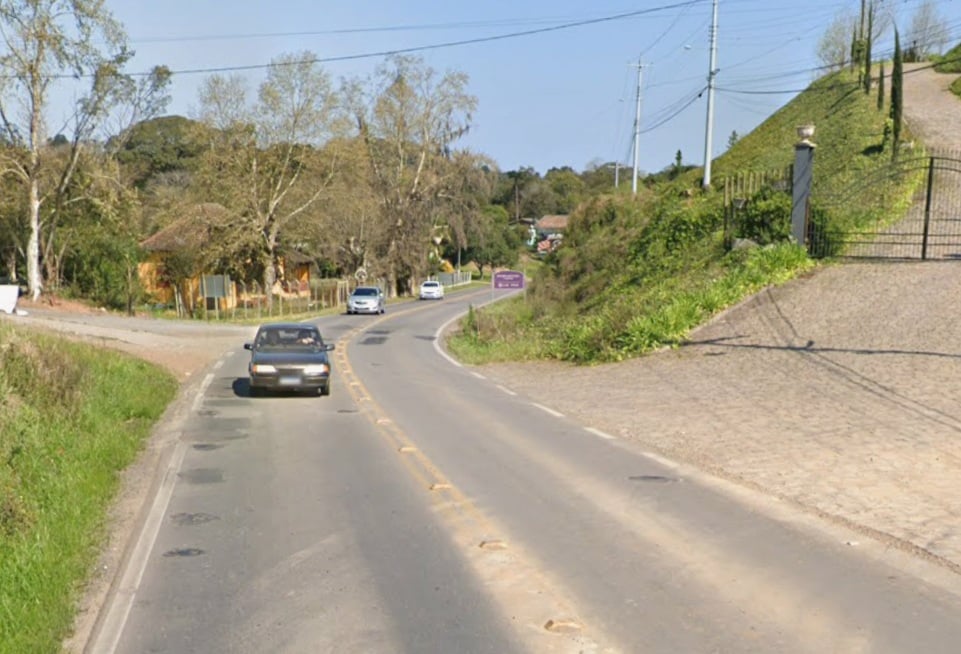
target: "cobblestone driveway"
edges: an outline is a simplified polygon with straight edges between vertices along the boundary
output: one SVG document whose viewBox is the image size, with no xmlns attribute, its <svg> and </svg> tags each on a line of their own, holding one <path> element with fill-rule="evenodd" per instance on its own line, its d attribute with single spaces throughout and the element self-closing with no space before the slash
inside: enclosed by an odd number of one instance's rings
<svg viewBox="0 0 961 654">
<path fill-rule="evenodd" d="M 961 267 L 955 264 L 851 264 L 824 269 L 814 275 L 765 292 L 726 313 L 693 334 L 689 346 L 618 364 L 581 369 L 552 363 L 490 365 L 483 373 L 543 404 L 550 405 L 582 423 L 637 441 L 667 456 L 774 495 L 831 518 L 876 534 L 961 571 L 961 416 L 957 398 L 961 383 L 961 285 Z"/>
</svg>

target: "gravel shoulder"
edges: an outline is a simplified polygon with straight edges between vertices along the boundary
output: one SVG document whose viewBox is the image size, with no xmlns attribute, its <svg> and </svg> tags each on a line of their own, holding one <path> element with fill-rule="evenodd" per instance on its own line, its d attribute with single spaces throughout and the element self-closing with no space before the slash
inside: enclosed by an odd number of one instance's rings
<svg viewBox="0 0 961 654">
<path fill-rule="evenodd" d="M 254 334 L 255 327 L 211 325 L 194 321 L 172 321 L 114 315 L 91 309 L 81 304 L 58 300 L 53 304 L 21 301 L 17 304 L 27 315 L 8 315 L 0 312 L 0 321 L 27 329 L 34 329 L 128 353 L 165 368 L 181 382 L 181 393 L 168 409 L 135 463 L 123 472 L 120 491 L 108 515 L 108 532 L 101 555 L 80 601 L 72 635 L 64 642 L 64 652 L 80 654 L 84 650 L 95 628 L 100 609 L 108 596 L 143 520 L 148 503 L 154 495 L 166 462 L 179 435 L 177 428 L 181 417 L 189 407 L 190 399 L 202 381 L 203 372 L 228 351 L 237 348 Z"/>
</svg>

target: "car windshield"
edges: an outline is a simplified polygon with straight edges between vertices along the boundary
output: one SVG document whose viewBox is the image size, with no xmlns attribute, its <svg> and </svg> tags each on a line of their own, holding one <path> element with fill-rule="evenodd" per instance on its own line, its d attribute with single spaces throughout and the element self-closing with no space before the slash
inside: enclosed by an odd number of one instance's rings
<svg viewBox="0 0 961 654">
<path fill-rule="evenodd" d="M 322 337 L 316 328 L 292 326 L 276 327 L 262 328 L 257 334 L 254 345 L 258 349 L 309 350 L 323 345 Z"/>
<path fill-rule="evenodd" d="M 375 296 L 379 293 L 378 289 L 374 288 L 361 287 L 354 290 L 353 293 L 354 296 Z"/>
<path fill-rule="evenodd" d="M 439 283 L 435 281 L 427 281 L 423 283 L 424 288 L 425 287 L 434 287 L 439 286 Z"/>
</svg>

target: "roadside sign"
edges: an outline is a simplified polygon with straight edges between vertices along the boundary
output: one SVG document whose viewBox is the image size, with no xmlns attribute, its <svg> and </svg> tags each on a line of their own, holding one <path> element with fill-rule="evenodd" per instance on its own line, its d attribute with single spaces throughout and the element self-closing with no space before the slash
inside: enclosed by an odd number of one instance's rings
<svg viewBox="0 0 961 654">
<path fill-rule="evenodd" d="M 492 281 L 493 288 L 498 290 L 511 289 L 525 289 L 525 282 L 524 273 L 516 271 L 499 271 L 494 273 Z"/>
</svg>

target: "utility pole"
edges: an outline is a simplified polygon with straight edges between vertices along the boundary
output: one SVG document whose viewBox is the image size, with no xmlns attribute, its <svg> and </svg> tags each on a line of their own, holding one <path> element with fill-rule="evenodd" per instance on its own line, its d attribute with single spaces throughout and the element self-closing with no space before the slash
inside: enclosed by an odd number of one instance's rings
<svg viewBox="0 0 961 654">
<path fill-rule="evenodd" d="M 640 123 L 641 113 L 641 94 L 643 65 L 640 60 L 636 65 L 638 71 L 636 95 L 636 108 L 634 125 L 633 164 L 633 171 L 632 194 L 636 196 L 637 192 L 639 156 Z"/>
<path fill-rule="evenodd" d="M 711 178 L 712 149 L 715 77 L 718 71 L 716 67 L 717 45 L 718 0 L 713 0 L 712 21 L 710 32 L 710 55 L 707 94 L 707 113 L 705 139 L 704 169 L 703 188 L 710 188 Z"/>
<path fill-rule="evenodd" d="M 606 164 L 606 168 L 614 168 L 614 184 L 615 190 L 619 185 L 619 174 L 620 164 L 618 160 L 613 163 Z"/>
</svg>

